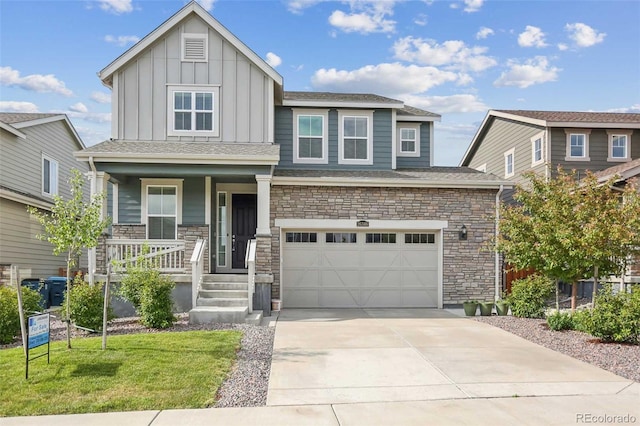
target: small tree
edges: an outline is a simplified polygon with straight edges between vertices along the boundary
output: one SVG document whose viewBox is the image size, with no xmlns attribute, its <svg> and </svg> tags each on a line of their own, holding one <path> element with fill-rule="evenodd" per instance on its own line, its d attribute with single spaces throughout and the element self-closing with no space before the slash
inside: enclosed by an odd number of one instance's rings
<svg viewBox="0 0 640 426">
<path fill-rule="evenodd" d="M 39 239 L 49 241 L 53 246 L 53 254 L 58 255 L 66 253 L 67 273 L 66 279 L 67 285 L 67 295 L 71 292 L 70 270 L 75 266 L 75 259 L 80 255 L 83 248 L 93 248 L 97 246 L 99 237 L 109 224 L 109 218 L 101 220 L 101 210 L 104 194 L 93 195 L 89 203 L 85 202 L 83 193 L 84 179 L 80 172 L 76 169 L 72 169 L 69 181 L 71 194 L 71 198 L 66 201 L 58 195 L 54 196 L 54 205 L 50 213 L 42 211 L 32 207 L 28 208 L 29 212 L 35 216 L 44 229 L 44 233 L 37 236 Z M 67 347 L 71 349 L 69 316 L 70 310 L 70 298 L 66 297 L 66 323 Z"/>
</svg>

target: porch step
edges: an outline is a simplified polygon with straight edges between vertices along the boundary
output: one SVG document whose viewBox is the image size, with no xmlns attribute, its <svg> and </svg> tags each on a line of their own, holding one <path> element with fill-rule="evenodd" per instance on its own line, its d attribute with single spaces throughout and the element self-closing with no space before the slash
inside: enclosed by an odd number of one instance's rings
<svg viewBox="0 0 640 426">
<path fill-rule="evenodd" d="M 234 298 L 230 297 L 222 298 L 219 297 L 215 298 L 206 298 L 198 297 L 196 303 L 196 307 L 214 306 L 215 307 L 248 307 L 248 298 Z"/>
<path fill-rule="evenodd" d="M 189 311 L 189 320 L 190 324 L 222 323 L 244 323 L 248 313 L 248 307 L 235 307 L 199 306 Z"/>
<path fill-rule="evenodd" d="M 201 284 L 201 289 L 209 291 L 214 290 L 229 290 L 240 291 L 244 290 L 246 294 L 248 284 L 245 280 L 245 282 L 204 282 L 204 280 Z"/>
<path fill-rule="evenodd" d="M 245 274 L 205 274 L 201 277 L 203 278 L 203 283 L 223 282 L 224 283 L 248 283 L 248 276 Z"/>
<path fill-rule="evenodd" d="M 201 298 L 243 298 L 248 299 L 248 290 L 245 288 L 247 287 L 245 284 L 244 289 L 221 289 L 217 288 L 213 289 L 201 289 L 197 295 Z"/>
<path fill-rule="evenodd" d="M 260 325 L 263 317 L 263 311 L 261 310 L 254 310 L 252 313 L 248 314 L 245 320 L 246 325 L 247 324 L 254 325 Z"/>
</svg>

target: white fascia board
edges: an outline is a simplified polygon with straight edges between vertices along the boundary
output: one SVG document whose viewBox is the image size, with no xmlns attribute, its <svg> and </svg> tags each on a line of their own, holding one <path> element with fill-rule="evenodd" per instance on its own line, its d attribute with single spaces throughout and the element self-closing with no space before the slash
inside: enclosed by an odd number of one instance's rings
<svg viewBox="0 0 640 426">
<path fill-rule="evenodd" d="M 364 108 L 373 109 L 393 109 L 395 108 L 400 109 L 404 108 L 404 103 L 390 103 L 368 102 L 352 102 L 330 101 L 317 101 L 295 100 L 283 100 L 283 106 L 300 107 L 313 107 L 336 108 L 351 108 L 366 109 Z"/>
<path fill-rule="evenodd" d="M 88 161 L 91 156 L 94 161 L 103 162 L 126 163 L 132 162 L 137 163 L 181 164 L 217 164 L 221 165 L 226 164 L 245 165 L 277 165 L 279 161 L 279 156 L 257 156 L 248 158 L 244 157 L 218 155 L 214 158 L 208 159 L 203 155 L 199 156 L 189 155 L 146 154 L 93 153 L 75 152 L 74 155 L 78 161 Z"/>
<path fill-rule="evenodd" d="M 440 116 L 436 117 L 428 116 L 412 116 L 398 115 L 397 122 L 438 122 L 442 121 Z"/>
<path fill-rule="evenodd" d="M 428 181 L 416 179 L 390 179 L 350 178 L 346 181 L 344 178 L 322 177 L 304 178 L 306 177 L 279 177 L 277 176 L 272 179 L 272 185 L 291 186 L 335 186 L 358 187 L 388 187 L 411 188 L 444 188 L 475 189 L 498 189 L 502 186 L 505 188 L 511 188 L 513 184 L 507 181 L 471 181 L 449 180 L 440 180 Z"/>
<path fill-rule="evenodd" d="M 121 67 L 151 45 L 165 34 L 172 29 L 181 21 L 191 13 L 195 13 L 232 45 L 244 55 L 277 83 L 282 86 L 284 78 L 225 27 L 208 13 L 204 8 L 194 1 L 192 1 L 155 29 L 127 51 L 98 73 L 100 78 L 104 83 Z"/>
<path fill-rule="evenodd" d="M 53 203 L 49 203 L 45 201 L 39 200 L 17 193 L 4 189 L 0 188 L 0 198 L 9 200 L 23 204 L 39 208 L 45 210 L 49 211 L 52 209 Z"/>
<path fill-rule="evenodd" d="M 44 124 L 51 123 L 57 121 L 63 120 L 68 127 L 71 131 L 75 138 L 78 145 L 83 149 L 87 148 L 72 124 L 68 118 L 65 114 L 60 114 L 62 115 L 58 115 L 39 119 L 26 121 L 18 123 L 13 124 L 13 127 L 17 129 L 21 129 Z"/>
<path fill-rule="evenodd" d="M 24 139 L 26 139 L 26 134 L 25 134 L 17 129 L 11 125 L 1 122 L 0 123 L 0 128 L 12 134 L 17 137 Z"/>
<path fill-rule="evenodd" d="M 444 220 L 366 220 L 370 225 L 366 227 L 358 227 L 356 223 L 362 219 L 279 219 L 275 218 L 275 226 L 285 229 L 331 229 L 340 230 L 344 229 L 365 231 L 368 230 L 440 230 L 448 228 L 448 221 Z"/>
<path fill-rule="evenodd" d="M 488 114 L 493 116 L 512 120 L 539 126 L 545 127 L 549 126 L 546 120 L 536 119 L 520 115 L 511 114 L 498 111 L 490 110 Z"/>
</svg>

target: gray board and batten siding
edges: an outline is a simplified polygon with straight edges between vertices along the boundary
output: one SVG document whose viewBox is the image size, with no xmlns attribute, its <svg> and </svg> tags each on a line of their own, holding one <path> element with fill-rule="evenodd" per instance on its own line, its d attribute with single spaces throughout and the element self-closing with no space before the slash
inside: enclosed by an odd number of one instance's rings
<svg viewBox="0 0 640 426">
<path fill-rule="evenodd" d="M 114 76 L 113 88 L 118 100 L 112 104 L 112 113 L 115 118 L 111 137 L 122 140 L 153 140 L 245 142 L 270 142 L 269 109 L 274 103 L 274 81 L 198 16 L 191 14 L 182 22 L 120 69 Z M 219 115 L 220 137 L 167 136 L 168 93 L 167 85 L 220 85 Z M 181 60 L 181 37 L 183 33 L 198 34 L 207 34 L 208 58 L 207 62 L 189 62 Z"/>
</svg>

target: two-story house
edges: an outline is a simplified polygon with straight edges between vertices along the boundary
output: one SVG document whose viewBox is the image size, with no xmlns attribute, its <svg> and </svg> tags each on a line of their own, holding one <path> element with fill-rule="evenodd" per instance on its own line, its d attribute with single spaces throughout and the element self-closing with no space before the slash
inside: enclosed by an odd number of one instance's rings
<svg viewBox="0 0 640 426">
<path fill-rule="evenodd" d="M 272 296 L 286 307 L 440 307 L 459 304 L 468 299 L 494 299 L 498 274 L 495 256 L 483 246 L 496 233 L 493 220 L 498 194 L 506 183 L 503 179 L 465 167 L 433 167 L 433 126 L 439 115 L 405 105 L 402 101 L 369 94 L 346 94 L 284 91 L 282 77 L 194 1 L 190 3 L 98 73 L 104 84 L 112 89 L 112 139 L 75 153 L 78 160 L 91 163 L 97 190 L 108 190 L 112 201 L 104 210 L 113 217 L 112 233 L 92 255 L 92 271 L 104 273 L 105 261 L 137 252 L 145 239 L 152 250 L 172 259 L 162 261 L 161 269 L 174 274 L 178 282 L 177 301 L 185 309 L 191 309 L 193 322 L 213 319 L 217 310 L 246 312 L 247 285 L 246 250 L 249 240 L 256 240 L 256 281 L 271 284 Z M 194 280 L 190 262 L 202 252 L 205 276 Z"/>
<path fill-rule="evenodd" d="M 37 235 L 43 232 L 37 220 L 28 213 L 27 207 L 31 206 L 44 210 L 50 210 L 54 203 L 53 196 L 58 195 L 66 199 L 71 196 L 68 181 L 71 169 L 75 168 L 84 173 L 88 171 L 88 166 L 77 162 L 74 158 L 73 153 L 85 147 L 68 118 L 60 114 L 22 113 L 0 113 L 0 283 L 9 283 L 10 265 L 18 265 L 20 278 L 43 278 L 59 275 L 59 268 L 66 265 L 66 257 L 53 255 L 53 247 L 50 243 L 38 239 Z M 80 259 L 80 267 L 86 267 L 86 255 Z"/>
</svg>

